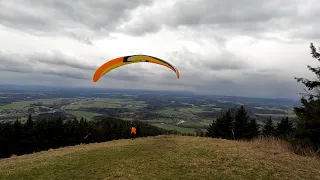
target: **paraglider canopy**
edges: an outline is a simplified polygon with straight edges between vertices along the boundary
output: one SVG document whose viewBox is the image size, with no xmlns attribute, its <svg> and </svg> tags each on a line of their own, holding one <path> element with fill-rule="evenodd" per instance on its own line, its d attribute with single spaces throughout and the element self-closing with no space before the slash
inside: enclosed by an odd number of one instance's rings
<svg viewBox="0 0 320 180">
<path fill-rule="evenodd" d="M 98 68 L 94 74 L 93 79 L 94 82 L 96 82 L 103 76 L 112 70 L 122 66 L 134 63 L 142 62 L 146 62 L 158 64 L 166 67 L 170 69 L 176 73 L 177 78 L 181 77 L 180 76 L 179 72 L 176 68 L 166 61 L 163 60 L 152 56 L 146 55 L 131 55 L 129 56 L 125 56 L 116 58 L 109 61 L 105 63 Z"/>
</svg>

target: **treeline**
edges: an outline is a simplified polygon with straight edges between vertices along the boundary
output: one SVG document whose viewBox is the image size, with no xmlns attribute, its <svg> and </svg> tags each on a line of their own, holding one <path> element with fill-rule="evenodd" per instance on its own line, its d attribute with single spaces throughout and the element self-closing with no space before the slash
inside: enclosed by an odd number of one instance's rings
<svg viewBox="0 0 320 180">
<path fill-rule="evenodd" d="M 320 127 L 319 118 L 320 116 L 316 117 L 311 114 L 307 115 L 306 113 L 299 116 L 309 116 L 308 122 L 306 119 L 300 119 L 297 123 L 293 123 L 288 117 L 283 117 L 279 123 L 275 123 L 271 117 L 266 121 L 264 125 L 258 125 L 255 118 L 249 117 L 246 109 L 242 106 L 234 112 L 230 109 L 213 121 L 211 125 L 210 124 L 205 133 L 198 131 L 196 136 L 203 136 L 215 138 L 220 138 L 234 140 L 248 140 L 256 138 L 260 136 L 267 137 L 274 137 L 285 140 L 289 142 L 293 151 L 299 154 L 304 154 L 309 151 L 317 153 L 320 155 Z M 298 112 L 300 111 L 305 112 L 305 110 L 301 107 L 294 109 Z M 320 101 L 317 101 L 319 108 L 320 106 Z"/>
<path fill-rule="evenodd" d="M 85 119 L 81 118 L 80 121 L 76 119 L 64 121 L 59 117 L 54 119 L 40 120 L 33 121 L 30 114 L 26 123 L 21 123 L 18 119 L 13 123 L 0 123 L 0 158 L 4 158 L 9 157 L 14 154 L 19 155 L 56 148 L 75 145 L 82 143 L 86 143 L 103 142 L 113 140 L 130 138 L 130 129 L 133 125 L 137 130 L 137 137 L 154 136 L 164 134 L 179 134 L 175 131 L 166 130 L 149 125 L 139 121 L 126 121 L 114 118 L 107 118 L 96 121 L 88 121 Z"/>
<path fill-rule="evenodd" d="M 255 138 L 259 136 L 266 136 L 264 137 L 274 136 L 283 138 L 287 139 L 293 135 L 294 130 L 293 123 L 286 117 L 276 124 L 274 124 L 272 119 L 270 116 L 264 126 L 260 126 L 257 122 L 256 119 L 249 116 L 247 111 L 244 106 L 240 106 L 235 112 L 230 109 L 213 121 L 213 123 L 209 126 L 205 135 L 208 137 L 229 139 L 238 140 L 249 140 Z"/>
</svg>

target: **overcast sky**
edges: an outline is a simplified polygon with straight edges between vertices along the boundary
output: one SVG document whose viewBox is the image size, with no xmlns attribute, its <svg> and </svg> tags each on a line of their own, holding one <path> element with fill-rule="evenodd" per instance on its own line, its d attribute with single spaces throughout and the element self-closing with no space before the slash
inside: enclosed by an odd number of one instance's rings
<svg viewBox="0 0 320 180">
<path fill-rule="evenodd" d="M 167 90 L 185 90 L 225 95 L 296 98 L 301 97 L 298 93 L 303 92 L 302 86 L 293 77 L 315 78 L 313 74 L 307 69 L 307 65 L 317 66 L 317 61 L 311 57 L 309 45 L 312 41 L 316 47 L 320 46 L 320 27 L 319 12 L 320 4 L 315 0 L 300 1 L 296 0 L 243 0 L 237 5 L 234 0 L 121 0 L 24 0 L 1 0 L 0 8 L 0 84 L 31 84 L 120 88 L 133 88 Z M 97 67 L 111 59 L 121 56 L 133 54 L 145 54 L 155 56 L 170 62 L 180 71 L 181 78 L 177 80 L 174 72 L 162 66 L 146 63 L 139 63 L 121 67 L 104 76 L 96 83 L 92 82 L 92 77 Z"/>
</svg>

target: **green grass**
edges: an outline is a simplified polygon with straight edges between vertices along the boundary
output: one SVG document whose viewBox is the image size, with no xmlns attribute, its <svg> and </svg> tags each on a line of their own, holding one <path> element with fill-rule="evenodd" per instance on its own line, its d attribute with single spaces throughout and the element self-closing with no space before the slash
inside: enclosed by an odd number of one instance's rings
<svg viewBox="0 0 320 180">
<path fill-rule="evenodd" d="M 161 128 L 169 130 L 173 130 L 178 131 L 184 133 L 195 133 L 195 129 L 189 128 L 180 127 L 169 124 L 161 123 L 150 123 L 150 124 L 155 126 Z"/>
<path fill-rule="evenodd" d="M 259 179 L 264 180 L 291 179 L 289 180 L 302 179 L 320 179 L 320 162 L 317 158 L 299 156 L 273 146 L 268 146 L 269 148 L 261 149 L 261 142 L 242 142 L 208 138 L 181 136 L 160 136 L 156 137 L 138 138 L 134 140 L 120 140 L 103 143 L 97 143 L 64 148 L 0 160 L 0 179 L 6 180 L 21 179 L 31 179 L 62 180 L 75 179 L 79 180 L 96 179 L 140 179 L 144 180 L 157 179 L 178 179 L 191 180 L 214 179 L 235 180 L 239 179 L 252 180 Z"/>
<path fill-rule="evenodd" d="M 154 112 L 156 113 L 167 116 L 168 117 L 178 118 L 182 119 L 197 118 L 193 113 L 200 112 L 202 112 L 202 109 L 198 108 L 177 108 L 176 110 L 173 108 L 168 108 Z"/>
<path fill-rule="evenodd" d="M 199 121 L 199 124 L 204 125 L 208 125 L 212 124 L 213 120 L 214 119 L 207 119 Z"/>
<path fill-rule="evenodd" d="M 205 124 L 201 124 L 201 121 L 187 121 L 185 122 L 180 124 L 180 125 L 185 126 L 202 126 Z"/>
<path fill-rule="evenodd" d="M 254 115 L 269 117 L 269 116 L 274 117 L 284 117 L 293 118 L 297 116 L 294 114 L 263 114 L 257 113 Z"/>
<path fill-rule="evenodd" d="M 100 98 L 96 98 L 93 100 L 87 100 L 76 102 L 63 106 L 63 109 L 76 110 L 80 108 L 94 108 L 92 107 L 101 108 L 128 108 L 135 109 L 140 108 L 145 106 L 145 102 L 143 101 L 134 101 L 123 99 L 118 99 Z"/>
<path fill-rule="evenodd" d="M 70 104 L 64 106 L 63 109 L 78 110 L 76 109 L 85 108 L 95 108 L 93 107 L 100 108 L 121 108 L 121 102 L 112 100 L 106 100 L 104 101 L 93 101 L 77 102 Z"/>
<path fill-rule="evenodd" d="M 143 122 L 156 123 L 173 123 L 174 121 L 174 120 L 166 118 L 157 118 L 159 119 L 147 120 L 143 120 Z"/>
<path fill-rule="evenodd" d="M 61 99 L 37 99 L 39 100 L 28 101 L 24 101 L 12 102 L 12 103 L 0 106 L 0 110 L 10 109 L 14 109 L 16 110 L 21 109 L 25 109 L 30 107 L 30 104 L 36 103 L 40 102 L 44 104 L 44 105 L 49 104 L 54 104 L 52 103 L 57 102 Z"/>
<path fill-rule="evenodd" d="M 183 112 L 199 113 L 203 112 L 203 109 L 198 107 L 193 107 L 195 108 L 181 108 L 180 111 Z"/>
</svg>

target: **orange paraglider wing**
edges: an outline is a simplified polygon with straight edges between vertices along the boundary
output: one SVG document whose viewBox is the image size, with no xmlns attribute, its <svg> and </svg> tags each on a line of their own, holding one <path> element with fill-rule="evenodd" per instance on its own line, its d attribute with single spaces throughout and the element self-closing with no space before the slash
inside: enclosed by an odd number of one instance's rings
<svg viewBox="0 0 320 180">
<path fill-rule="evenodd" d="M 122 66 L 134 63 L 142 62 L 146 62 L 158 64 L 166 67 L 172 70 L 176 73 L 177 78 L 181 77 L 180 76 L 179 71 L 173 66 L 169 63 L 163 60 L 152 56 L 144 55 L 130 55 L 132 56 L 127 56 L 119 57 L 115 59 L 113 59 L 105 63 L 98 68 L 94 74 L 93 79 L 94 82 L 96 82 L 103 76 L 112 70 Z"/>
</svg>

